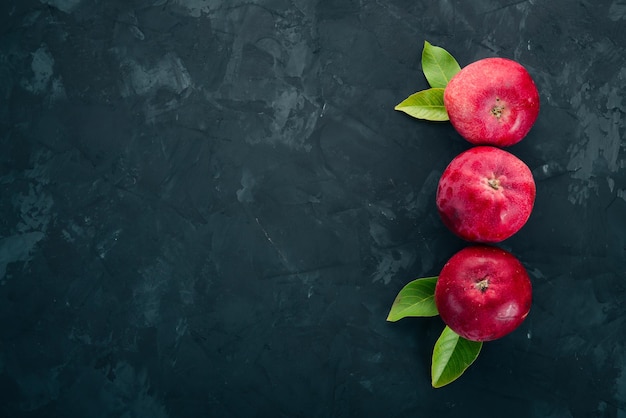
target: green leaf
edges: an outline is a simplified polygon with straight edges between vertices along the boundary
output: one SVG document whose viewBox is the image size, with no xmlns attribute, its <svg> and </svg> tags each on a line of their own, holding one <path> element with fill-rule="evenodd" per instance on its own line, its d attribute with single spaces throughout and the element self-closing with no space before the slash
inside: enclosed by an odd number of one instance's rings
<svg viewBox="0 0 626 418">
<path fill-rule="evenodd" d="M 435 287 L 438 277 L 429 277 L 414 280 L 410 282 L 399 292 L 394 301 L 386 321 L 394 322 L 405 317 L 431 317 L 439 314 L 434 301 L 434 293 Z"/>
<path fill-rule="evenodd" d="M 396 106 L 395 110 L 401 111 L 415 118 L 433 121 L 448 121 L 449 119 L 443 100 L 444 88 L 431 88 L 413 94 Z"/>
<path fill-rule="evenodd" d="M 432 386 L 438 388 L 448 384 L 460 377 L 469 366 L 475 361 L 479 354 L 482 346 L 482 342 L 470 341 L 461 337 L 446 326 L 441 335 L 435 344 L 432 359 Z"/>
<path fill-rule="evenodd" d="M 452 77 L 461 70 L 460 66 L 453 56 L 444 49 L 443 48 L 431 45 L 429 42 L 425 41 L 422 56 L 422 69 L 427 80 L 432 88 L 445 88 Z"/>
</svg>

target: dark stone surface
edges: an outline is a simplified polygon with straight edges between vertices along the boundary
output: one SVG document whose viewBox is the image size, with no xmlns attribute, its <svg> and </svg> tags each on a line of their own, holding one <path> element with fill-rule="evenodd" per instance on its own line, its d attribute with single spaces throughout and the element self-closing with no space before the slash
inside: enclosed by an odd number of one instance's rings
<svg viewBox="0 0 626 418">
<path fill-rule="evenodd" d="M 626 151 L 624 112 L 626 77 L 626 4 L 622 1 L 514 1 L 220 0 L 25 0 L 1 2 L 0 18 L 0 415 L 4 417 L 455 417 L 478 416 L 537 417 L 626 417 Z M 540 89 L 542 106 L 538 122 L 525 140 L 510 149 L 535 171 L 538 190 L 536 206 L 527 227 L 502 244 L 528 267 L 534 286 L 533 310 L 519 330 L 485 346 L 478 360 L 459 381 L 437 391 L 430 387 L 429 367 L 432 347 L 443 326 L 438 318 L 385 322 L 395 294 L 411 279 L 436 274 L 448 258 L 465 244 L 447 232 L 435 212 L 434 195 L 438 177 L 449 161 L 468 146 L 449 125 L 420 122 L 392 110 L 395 104 L 426 85 L 418 63 L 424 39 L 448 49 L 462 65 L 490 55 L 516 59 L 528 68 Z"/>
</svg>

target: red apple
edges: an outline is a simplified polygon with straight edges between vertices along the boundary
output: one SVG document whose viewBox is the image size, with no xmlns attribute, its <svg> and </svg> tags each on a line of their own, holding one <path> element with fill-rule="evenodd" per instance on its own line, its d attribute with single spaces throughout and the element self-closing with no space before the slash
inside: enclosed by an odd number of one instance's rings
<svg viewBox="0 0 626 418">
<path fill-rule="evenodd" d="M 478 146 L 469 149 L 453 159 L 445 170 L 439 182 L 436 197 L 436 204 L 443 223 L 453 232 L 460 237 L 470 242 L 493 243 L 503 241 L 519 231 L 529 218 L 535 201 L 536 189 L 532 173 L 525 163 L 509 152 L 490 146 Z"/>
<path fill-rule="evenodd" d="M 444 104 L 451 123 L 460 135 L 473 144 L 493 145 L 503 147 L 515 144 L 526 136 L 537 119 L 540 103 L 538 91 L 528 71 L 520 64 L 512 60 L 503 58 L 486 58 L 467 65 L 450 80 L 444 91 Z"/>
<path fill-rule="evenodd" d="M 532 298 L 531 283 L 527 272 L 519 260 L 508 252 L 499 248 L 479 245 L 465 248 L 457 253 L 444 265 L 435 287 L 435 302 L 440 315 L 445 324 L 462 337 L 474 341 L 487 341 L 500 338 L 516 329 L 524 320 L 529 312 Z"/>
</svg>

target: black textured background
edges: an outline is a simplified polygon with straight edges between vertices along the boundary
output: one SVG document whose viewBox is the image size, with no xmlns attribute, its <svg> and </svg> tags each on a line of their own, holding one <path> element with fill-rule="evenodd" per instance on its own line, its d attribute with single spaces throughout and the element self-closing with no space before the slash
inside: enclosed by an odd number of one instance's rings
<svg viewBox="0 0 626 418">
<path fill-rule="evenodd" d="M 626 1 L 366 0 L 13 0 L 0 3 L 0 417 L 429 417 L 626 417 L 626 149 L 624 116 L 626 76 Z M 447 259 L 465 244 L 446 231 L 435 211 L 434 194 L 439 175 L 451 159 L 469 146 L 448 124 L 422 123 L 392 110 L 395 104 L 426 85 L 419 61 L 424 40 L 448 49 L 462 65 L 489 56 L 513 57 L 527 67 L 539 87 L 542 103 L 539 119 L 527 139 L 509 149 L 534 169 L 538 191 L 535 209 L 525 229 L 501 245 L 526 264 L 534 285 L 532 313 L 515 333 L 485 345 L 476 363 L 459 380 L 441 390 L 430 388 L 430 350 L 443 326 L 438 318 L 385 322 L 395 294 L 413 278 L 436 275 Z"/>
</svg>

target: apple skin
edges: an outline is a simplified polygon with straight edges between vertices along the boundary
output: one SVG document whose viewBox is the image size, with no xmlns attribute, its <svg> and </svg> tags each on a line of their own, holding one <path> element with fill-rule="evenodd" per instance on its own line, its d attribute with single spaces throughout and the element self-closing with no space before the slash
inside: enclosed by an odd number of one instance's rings
<svg viewBox="0 0 626 418">
<path fill-rule="evenodd" d="M 464 248 L 450 258 L 441 271 L 435 289 L 435 302 L 441 318 L 446 325 L 463 338 L 474 341 L 491 341 L 502 337 L 517 329 L 527 316 L 530 310 L 532 299 L 532 286 L 527 272 L 519 260 L 509 252 L 496 247 L 481 245 L 477 245 Z"/>
<path fill-rule="evenodd" d="M 497 243 L 509 238 L 521 229 L 529 218 L 533 208 L 536 194 L 536 188 L 533 176 L 527 165 L 513 154 L 498 148 L 489 146 L 476 146 L 460 154 L 452 160 L 443 173 L 439 181 L 436 197 L 436 204 L 443 223 L 456 235 L 470 242 L 489 243 Z"/>
<path fill-rule="evenodd" d="M 472 144 L 505 147 L 517 143 L 526 136 L 536 121 L 540 106 L 540 99 L 535 83 L 526 69 L 516 61 L 504 58 L 486 58 L 467 65 L 450 80 L 444 91 L 444 103 L 451 123 L 458 133 Z"/>
</svg>

